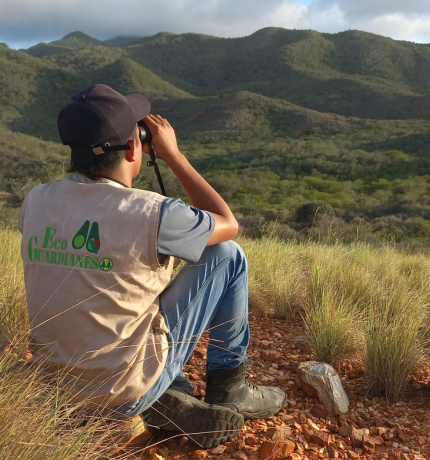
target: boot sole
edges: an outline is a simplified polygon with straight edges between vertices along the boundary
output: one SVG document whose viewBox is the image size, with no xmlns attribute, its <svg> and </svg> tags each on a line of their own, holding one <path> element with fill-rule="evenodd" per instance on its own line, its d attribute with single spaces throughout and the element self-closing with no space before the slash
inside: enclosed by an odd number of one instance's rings
<svg viewBox="0 0 430 460">
<path fill-rule="evenodd" d="M 208 448 L 214 447 L 231 439 L 238 434 L 244 424 L 244 418 L 242 414 L 236 412 L 225 406 L 215 405 L 205 403 L 195 398 L 175 390 L 167 390 L 152 406 L 145 414 L 145 423 L 166 430 L 181 433 L 203 447 Z"/>
</svg>

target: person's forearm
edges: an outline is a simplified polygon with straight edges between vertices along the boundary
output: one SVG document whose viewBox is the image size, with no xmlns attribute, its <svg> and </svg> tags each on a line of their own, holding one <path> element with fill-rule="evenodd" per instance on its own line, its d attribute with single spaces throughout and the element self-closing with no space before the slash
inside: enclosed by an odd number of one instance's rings
<svg viewBox="0 0 430 460">
<path fill-rule="evenodd" d="M 166 162 L 172 170 L 184 188 L 193 206 L 197 208 L 211 213 L 214 220 L 214 228 L 210 238 L 207 244 L 210 245 L 219 243 L 234 238 L 238 231 L 238 223 L 226 202 L 223 199 L 212 187 L 192 166 L 178 148 L 175 133 L 169 122 L 159 115 L 154 116 L 150 114 L 144 120 L 147 124 L 152 134 L 154 146 L 156 149 L 158 157 Z M 144 146 L 144 152 L 149 153 L 147 146 Z"/>
</svg>

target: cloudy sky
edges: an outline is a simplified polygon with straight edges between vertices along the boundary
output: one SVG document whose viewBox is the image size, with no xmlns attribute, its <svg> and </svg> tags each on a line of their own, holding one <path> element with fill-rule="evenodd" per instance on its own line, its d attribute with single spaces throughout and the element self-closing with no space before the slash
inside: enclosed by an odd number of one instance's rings
<svg viewBox="0 0 430 460">
<path fill-rule="evenodd" d="M 120 35 L 146 36 L 163 31 L 178 33 L 192 32 L 203 33 L 223 37 L 238 37 L 248 35 L 263 27 L 272 26 L 287 28 L 308 29 L 333 33 L 350 29 L 358 29 L 397 39 L 430 44 L 430 0 L 156 0 L 0 0 L 0 42 L 5 42 L 12 48 L 26 48 L 40 42 L 47 42 L 61 38 L 69 32 L 79 30 L 98 39 L 105 39 Z"/>
</svg>

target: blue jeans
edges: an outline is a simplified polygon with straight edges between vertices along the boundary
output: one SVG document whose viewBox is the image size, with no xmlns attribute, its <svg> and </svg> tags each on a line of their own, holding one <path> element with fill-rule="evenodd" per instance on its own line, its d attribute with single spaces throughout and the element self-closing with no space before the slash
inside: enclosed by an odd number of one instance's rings
<svg viewBox="0 0 430 460">
<path fill-rule="evenodd" d="M 205 331 L 209 329 L 209 342 L 207 354 L 207 370 L 212 371 L 236 367 L 247 360 L 245 355 L 249 341 L 248 312 L 248 284 L 247 261 L 242 249 L 233 240 L 215 245 L 206 247 L 199 261 L 195 264 L 187 263 L 160 296 L 160 311 L 163 315 L 168 327 L 169 353 L 164 370 L 150 390 L 138 400 L 114 409 L 121 416 L 129 417 L 144 412 L 163 394 L 177 376 L 182 374 L 182 368 L 189 359 L 196 344 Z"/>
</svg>

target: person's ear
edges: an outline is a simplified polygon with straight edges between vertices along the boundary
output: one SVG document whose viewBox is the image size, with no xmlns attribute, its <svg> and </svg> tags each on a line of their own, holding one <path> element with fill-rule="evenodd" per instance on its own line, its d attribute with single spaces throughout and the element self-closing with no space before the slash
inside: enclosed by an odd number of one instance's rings
<svg viewBox="0 0 430 460">
<path fill-rule="evenodd" d="M 136 155 L 140 144 L 140 140 L 132 138 L 127 141 L 127 143 L 130 147 L 130 149 L 126 150 L 126 154 L 125 159 L 126 157 L 127 161 L 132 162 L 136 161 Z"/>
<path fill-rule="evenodd" d="M 131 139 L 127 142 L 130 147 L 130 149 L 125 151 L 126 153 L 125 157 L 127 161 L 132 162 L 136 161 L 136 156 L 137 150 L 136 146 L 137 142 L 133 139 Z"/>
</svg>

